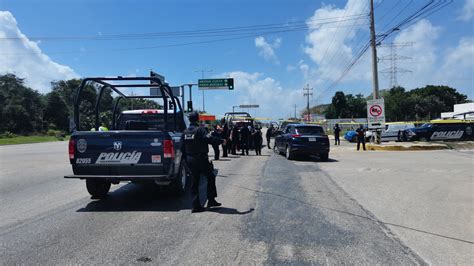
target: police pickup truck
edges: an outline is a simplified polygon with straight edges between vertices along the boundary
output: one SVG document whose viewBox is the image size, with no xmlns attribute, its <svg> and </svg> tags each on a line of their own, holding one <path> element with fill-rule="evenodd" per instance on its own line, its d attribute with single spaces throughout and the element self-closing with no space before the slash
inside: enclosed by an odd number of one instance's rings
<svg viewBox="0 0 474 266">
<path fill-rule="evenodd" d="M 169 186 L 177 193 L 184 193 L 187 177 L 185 164 L 182 156 L 180 138 L 188 123 L 184 116 L 179 100 L 172 92 L 169 86 L 158 79 L 152 77 L 136 78 L 126 78 L 119 77 L 115 78 L 85 78 L 76 93 L 74 111 L 74 129 L 69 142 L 69 158 L 74 174 L 65 176 L 65 178 L 85 179 L 87 189 L 93 198 L 102 198 L 106 196 L 112 184 L 117 184 L 123 181 L 154 183 L 161 186 Z M 100 90 L 95 109 L 95 131 L 80 128 L 79 111 L 82 90 L 90 83 L 99 84 Z M 112 124 L 110 130 L 104 131 L 99 131 L 99 108 L 103 91 L 107 88 L 111 89 L 119 96 L 115 98 L 114 108 L 112 114 Z M 148 109 L 117 112 L 120 99 L 159 98 L 163 100 L 163 109 Z M 159 90 L 156 96 L 149 95 L 145 96 L 126 95 L 121 88 L 144 88 L 149 87 Z"/>
<path fill-rule="evenodd" d="M 450 140 L 461 141 L 465 140 L 470 141 L 474 140 L 474 136 L 473 131 L 474 121 L 464 120 L 433 120 L 429 123 L 426 123 L 419 127 L 415 127 L 406 129 L 402 132 L 402 141 L 445 141 Z"/>
</svg>

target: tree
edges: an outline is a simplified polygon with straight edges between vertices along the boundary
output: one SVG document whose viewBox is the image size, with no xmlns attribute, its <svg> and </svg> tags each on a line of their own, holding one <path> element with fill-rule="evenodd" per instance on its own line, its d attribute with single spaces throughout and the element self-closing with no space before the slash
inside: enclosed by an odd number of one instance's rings
<svg viewBox="0 0 474 266">
<path fill-rule="evenodd" d="M 54 90 L 46 96 L 47 98 L 47 104 L 44 113 L 44 120 L 51 124 L 56 129 L 61 130 L 67 132 L 69 129 L 69 120 L 70 112 L 68 107 L 61 96 L 58 91 Z"/>
<path fill-rule="evenodd" d="M 41 94 L 36 91 L 29 88 L 24 85 L 24 80 L 13 74 L 6 74 L 4 75 L 0 75 L 0 132 L 9 131 L 15 133 L 28 133 L 43 130 L 43 115 L 44 103 Z"/>
<path fill-rule="evenodd" d="M 335 113 L 336 118 L 340 118 L 343 117 L 345 108 L 347 107 L 347 103 L 345 95 L 342 91 L 337 91 L 339 92 L 336 92 L 332 99 L 332 106 L 334 107 Z"/>
<path fill-rule="evenodd" d="M 355 97 L 351 94 L 347 94 L 346 97 L 347 106 L 345 110 L 345 116 L 343 117 L 352 118 L 366 118 L 367 116 L 367 107 L 366 100 L 362 94 L 357 94 Z"/>
</svg>

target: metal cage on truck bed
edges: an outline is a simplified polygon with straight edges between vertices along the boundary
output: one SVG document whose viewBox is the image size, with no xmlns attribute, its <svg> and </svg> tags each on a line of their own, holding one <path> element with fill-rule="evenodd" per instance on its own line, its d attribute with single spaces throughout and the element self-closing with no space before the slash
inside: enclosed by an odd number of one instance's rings
<svg viewBox="0 0 474 266">
<path fill-rule="evenodd" d="M 77 91 L 74 100 L 74 125 L 72 131 L 80 131 L 80 121 L 79 108 L 81 101 L 81 94 L 84 88 L 91 83 L 101 85 L 96 101 L 94 110 L 95 120 L 94 127 L 97 132 L 100 126 L 99 119 L 99 110 L 100 104 L 103 94 L 106 89 L 110 89 L 119 95 L 114 100 L 112 115 L 112 130 L 116 129 L 117 110 L 120 102 L 123 99 L 151 99 L 158 98 L 163 99 L 164 121 L 165 130 L 173 130 L 168 127 L 168 101 L 172 102 L 174 118 L 174 130 L 177 130 L 177 125 L 178 115 L 182 116 L 181 119 L 184 118 L 183 110 L 179 100 L 173 93 L 172 88 L 157 77 L 125 77 L 119 76 L 117 77 L 93 77 L 83 79 L 80 86 Z M 127 95 L 120 90 L 123 88 L 157 88 L 161 94 L 156 96 L 150 95 Z M 122 84 L 112 84 L 111 82 L 124 83 Z M 142 83 L 147 80 L 150 83 Z M 180 112 L 176 112 L 178 107 Z"/>
</svg>

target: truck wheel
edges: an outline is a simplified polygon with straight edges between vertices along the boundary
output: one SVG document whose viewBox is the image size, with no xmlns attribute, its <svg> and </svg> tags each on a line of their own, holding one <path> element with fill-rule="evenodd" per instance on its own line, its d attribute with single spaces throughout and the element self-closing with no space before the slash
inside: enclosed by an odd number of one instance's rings
<svg viewBox="0 0 474 266">
<path fill-rule="evenodd" d="M 323 153 L 319 155 L 319 156 L 322 162 L 323 161 L 328 161 L 329 155 L 328 153 Z"/>
<path fill-rule="evenodd" d="M 109 182 L 101 180 L 91 179 L 87 179 L 86 182 L 86 186 L 89 193 L 94 199 L 100 199 L 105 198 L 109 191 L 111 186 L 111 182 Z"/>
<path fill-rule="evenodd" d="M 289 144 L 286 149 L 286 157 L 288 160 L 292 160 L 294 159 L 294 155 L 291 151 L 290 146 Z"/>
<path fill-rule="evenodd" d="M 184 163 L 183 161 L 180 165 L 178 173 L 176 177 L 176 179 L 171 185 L 172 190 L 178 195 L 181 195 L 185 193 L 188 177 L 188 175 L 184 165 Z"/>
</svg>

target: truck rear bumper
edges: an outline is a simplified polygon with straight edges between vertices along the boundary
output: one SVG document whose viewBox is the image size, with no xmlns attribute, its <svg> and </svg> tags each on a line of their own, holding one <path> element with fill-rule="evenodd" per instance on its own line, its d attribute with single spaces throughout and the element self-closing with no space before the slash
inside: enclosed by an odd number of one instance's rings
<svg viewBox="0 0 474 266">
<path fill-rule="evenodd" d="M 172 176 L 164 175 L 67 175 L 63 177 L 65 178 L 84 179 L 98 179 L 114 181 L 143 181 L 147 180 L 152 181 L 171 181 L 174 179 Z"/>
</svg>

